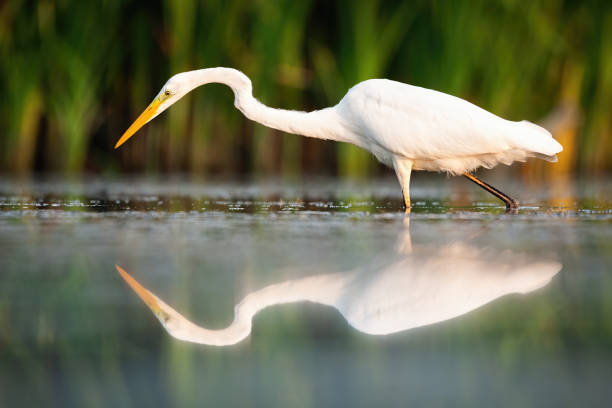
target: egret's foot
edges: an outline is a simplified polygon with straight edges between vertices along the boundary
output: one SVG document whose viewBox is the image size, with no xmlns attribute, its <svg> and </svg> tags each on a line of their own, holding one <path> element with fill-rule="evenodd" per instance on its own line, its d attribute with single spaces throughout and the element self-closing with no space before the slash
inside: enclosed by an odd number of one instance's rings
<svg viewBox="0 0 612 408">
<path fill-rule="evenodd" d="M 405 214 L 410 214 L 411 212 L 411 206 L 409 201 L 407 202 L 405 202 Z"/>
<path fill-rule="evenodd" d="M 507 196 L 501 199 L 505 202 L 506 208 L 506 213 L 509 214 L 518 214 L 519 202 Z"/>
<path fill-rule="evenodd" d="M 506 214 L 518 214 L 519 203 L 515 200 L 510 198 L 510 202 L 506 202 Z"/>
</svg>

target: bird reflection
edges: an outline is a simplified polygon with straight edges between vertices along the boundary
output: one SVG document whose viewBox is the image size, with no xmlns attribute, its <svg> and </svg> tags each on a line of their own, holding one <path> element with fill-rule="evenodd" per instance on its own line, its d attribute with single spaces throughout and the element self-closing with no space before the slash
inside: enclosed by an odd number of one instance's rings
<svg viewBox="0 0 612 408">
<path fill-rule="evenodd" d="M 226 329 L 211 330 L 195 325 L 141 285 L 120 267 L 116 266 L 119 273 L 154 313 L 169 334 L 180 340 L 209 345 L 222 346 L 236 344 L 250 335 L 253 316 L 264 308 L 279 304 L 307 301 L 335 307 L 353 328 L 368 334 L 385 335 L 447 320 L 465 314 L 507 294 L 516 293 L 524 294 L 545 286 L 563 266 L 554 260 L 533 259 L 524 254 L 480 248 L 461 243 L 438 247 L 412 247 L 407 227 L 399 236 L 396 255 L 350 271 L 317 275 L 274 284 L 248 294 L 235 308 L 234 320 Z"/>
</svg>

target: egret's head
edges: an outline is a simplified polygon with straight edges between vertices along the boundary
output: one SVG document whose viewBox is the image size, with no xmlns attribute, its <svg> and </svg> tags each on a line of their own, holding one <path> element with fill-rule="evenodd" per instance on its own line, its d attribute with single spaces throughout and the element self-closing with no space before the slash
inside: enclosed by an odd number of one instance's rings
<svg viewBox="0 0 612 408">
<path fill-rule="evenodd" d="M 193 88 L 189 87 L 190 82 L 186 72 L 172 76 L 166 83 L 158 94 L 150 104 L 129 128 L 125 132 L 115 145 L 115 149 L 119 147 L 141 128 L 144 125 L 161 113 L 181 98 Z"/>
</svg>

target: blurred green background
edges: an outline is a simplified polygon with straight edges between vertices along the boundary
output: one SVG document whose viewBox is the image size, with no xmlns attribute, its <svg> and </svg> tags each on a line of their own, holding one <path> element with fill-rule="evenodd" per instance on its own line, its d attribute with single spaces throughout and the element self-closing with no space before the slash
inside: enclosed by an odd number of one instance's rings
<svg viewBox="0 0 612 408">
<path fill-rule="evenodd" d="M 348 145 L 318 141 L 279 133 L 248 121 L 233 107 L 231 90 L 214 84 L 194 92 L 140 132 L 128 145 L 114 152 L 113 144 L 173 73 L 205 67 L 228 66 L 240 69 L 253 79 L 255 97 L 272 106 L 306 111 L 336 104 L 352 85 L 367 78 L 384 77 L 435 89 L 463 97 L 499 115 L 514 120 L 526 119 L 546 125 L 566 148 L 558 164 L 547 170 L 565 174 L 598 174 L 612 169 L 612 1 L 575 1 L 554 0 L 525 2 L 521 0 L 421 1 L 390 2 L 376 1 L 194 1 L 145 1 L 7 0 L 0 4 L 0 128 L 0 171 L 10 173 L 51 172 L 67 173 L 182 172 L 207 176 L 251 174 L 274 175 L 320 174 L 358 176 L 376 175 L 384 170 L 370 154 Z M 543 169 L 531 164 L 515 170 L 532 174 Z"/>
</svg>

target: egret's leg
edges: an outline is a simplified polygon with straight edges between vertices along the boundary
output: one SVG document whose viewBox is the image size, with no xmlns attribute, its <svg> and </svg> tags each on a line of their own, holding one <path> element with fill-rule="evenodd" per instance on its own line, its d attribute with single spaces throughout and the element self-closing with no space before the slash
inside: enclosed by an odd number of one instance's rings
<svg viewBox="0 0 612 408">
<path fill-rule="evenodd" d="M 411 160 L 395 158 L 393 162 L 394 168 L 400 184 L 402 188 L 403 196 L 406 209 L 406 213 L 410 213 L 410 198 L 409 191 L 410 177 L 412 169 L 413 164 Z"/>
<path fill-rule="evenodd" d="M 514 211 L 518 208 L 519 204 L 518 202 L 492 186 L 479 179 L 473 175 L 466 172 L 464 176 L 490 193 L 505 202 L 507 211 Z"/>
</svg>

